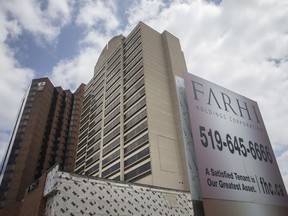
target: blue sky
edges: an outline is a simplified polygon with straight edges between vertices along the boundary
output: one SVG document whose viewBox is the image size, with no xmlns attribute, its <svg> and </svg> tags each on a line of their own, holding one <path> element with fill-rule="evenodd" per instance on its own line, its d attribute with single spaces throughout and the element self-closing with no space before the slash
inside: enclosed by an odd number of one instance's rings
<svg viewBox="0 0 288 216">
<path fill-rule="evenodd" d="M 127 35 L 139 21 L 143 21 L 161 33 L 165 29 L 179 38 L 186 60 L 189 72 L 241 94 L 258 102 L 286 187 L 288 189 L 288 126 L 288 102 L 287 98 L 288 86 L 288 2 L 281 0 L 244 0 L 240 1 L 202 0 L 120 0 L 84 0 L 80 1 L 72 0 L 11 0 L 0 2 L 0 102 L 0 161 L 6 148 L 20 102 L 26 89 L 33 78 L 48 76 L 55 86 L 60 85 L 64 88 L 76 89 L 81 82 L 87 83 L 91 79 L 96 61 L 105 44 L 114 36 L 120 34 Z"/>
</svg>

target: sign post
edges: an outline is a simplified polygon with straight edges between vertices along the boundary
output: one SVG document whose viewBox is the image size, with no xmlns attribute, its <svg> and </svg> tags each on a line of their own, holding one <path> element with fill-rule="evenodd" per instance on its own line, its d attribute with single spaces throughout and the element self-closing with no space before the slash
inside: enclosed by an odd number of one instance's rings
<svg viewBox="0 0 288 216">
<path fill-rule="evenodd" d="M 203 199 L 210 199 L 236 201 L 271 205 L 288 206 L 288 201 L 287 194 L 263 121 L 258 106 L 256 102 L 191 74 L 186 73 L 184 79 L 189 111 L 192 132 L 195 148 L 201 188 Z"/>
</svg>

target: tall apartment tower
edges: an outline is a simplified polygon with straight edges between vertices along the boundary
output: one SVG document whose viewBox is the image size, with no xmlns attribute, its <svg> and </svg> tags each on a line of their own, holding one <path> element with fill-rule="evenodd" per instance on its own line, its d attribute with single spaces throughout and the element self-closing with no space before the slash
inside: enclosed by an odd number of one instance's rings
<svg viewBox="0 0 288 216">
<path fill-rule="evenodd" d="M 86 85 L 82 110 L 75 172 L 79 174 L 139 183 L 176 189 L 189 190 L 189 186 L 180 119 L 179 109 L 175 84 L 175 75 L 182 77 L 182 73 L 187 71 L 185 60 L 178 39 L 166 30 L 161 34 L 144 24 L 141 21 L 127 37 L 121 35 L 112 38 L 103 50 L 94 69 L 94 75 L 90 82 Z"/>
<path fill-rule="evenodd" d="M 61 166 L 63 170 L 70 171 L 74 170 L 76 152 L 80 118 L 84 89 L 84 84 L 80 85 L 73 95 L 70 90 L 64 90 L 60 87 L 54 87 L 48 78 L 34 79 L 30 87 L 27 91 L 22 103 L 15 126 L 4 161 L 3 167 L 1 167 L 1 174 L 2 180 L 0 188 L 0 215 L 18 215 L 25 192 L 25 189 L 35 181 L 52 166 L 57 163 Z"/>
</svg>

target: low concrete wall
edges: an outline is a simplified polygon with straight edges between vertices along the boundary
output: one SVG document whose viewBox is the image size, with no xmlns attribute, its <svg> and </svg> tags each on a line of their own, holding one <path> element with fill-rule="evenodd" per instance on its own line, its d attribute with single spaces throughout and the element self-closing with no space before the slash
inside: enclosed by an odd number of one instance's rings
<svg viewBox="0 0 288 216">
<path fill-rule="evenodd" d="M 82 215 L 151 215 L 171 215 L 180 216 L 187 215 L 191 216 L 194 215 L 192 201 L 190 192 L 178 191 L 157 187 L 150 187 L 142 185 L 126 183 L 87 177 L 58 171 L 56 167 L 48 173 L 44 193 L 47 200 L 45 216 L 67 215 L 71 216 Z"/>
</svg>

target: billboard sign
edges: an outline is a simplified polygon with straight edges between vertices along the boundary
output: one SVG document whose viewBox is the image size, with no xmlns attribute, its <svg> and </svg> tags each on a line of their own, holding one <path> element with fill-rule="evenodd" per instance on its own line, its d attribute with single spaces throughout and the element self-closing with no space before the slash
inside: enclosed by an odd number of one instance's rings
<svg viewBox="0 0 288 216">
<path fill-rule="evenodd" d="M 186 73 L 184 79 L 189 111 L 190 117 L 191 127 L 195 149 L 200 181 L 201 190 L 203 198 L 218 199 L 281 205 L 288 206 L 288 201 L 287 194 L 262 118 L 258 106 L 256 102 L 196 76 Z"/>
</svg>

